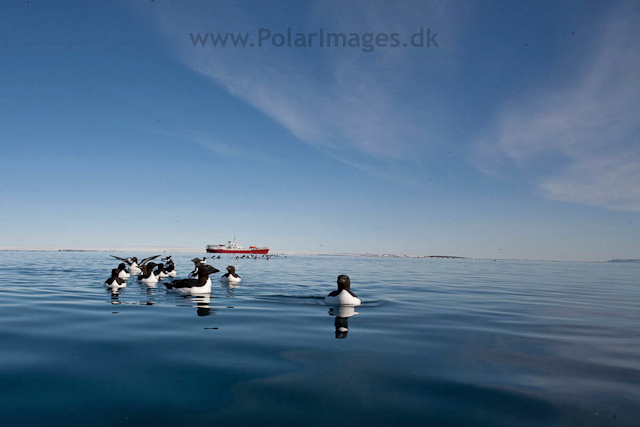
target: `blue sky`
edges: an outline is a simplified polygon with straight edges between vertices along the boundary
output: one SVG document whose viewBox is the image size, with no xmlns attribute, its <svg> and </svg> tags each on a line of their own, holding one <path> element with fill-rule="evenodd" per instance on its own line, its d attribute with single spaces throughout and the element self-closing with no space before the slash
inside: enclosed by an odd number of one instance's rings
<svg viewBox="0 0 640 427">
<path fill-rule="evenodd" d="M 224 242 L 238 233 L 241 244 L 270 245 L 275 251 L 408 253 L 416 255 L 445 254 L 479 257 L 551 259 L 598 259 L 640 257 L 640 79 L 638 2 L 426 2 L 274 2 L 146 1 L 93 2 L 5 1 L 0 7 L 0 131 L 0 247 L 108 248 L 142 246 L 195 247 Z M 397 33 L 403 42 L 424 26 L 437 33 L 438 48 L 376 47 L 369 53 L 357 48 L 193 47 L 188 33 L 248 33 L 256 41 L 260 27 L 283 33 L 290 26 L 294 32 Z"/>
</svg>

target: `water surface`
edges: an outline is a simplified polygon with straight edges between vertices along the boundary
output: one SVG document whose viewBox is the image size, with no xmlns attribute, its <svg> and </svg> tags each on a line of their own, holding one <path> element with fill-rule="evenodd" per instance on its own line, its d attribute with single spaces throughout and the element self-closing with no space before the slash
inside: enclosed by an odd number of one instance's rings
<svg viewBox="0 0 640 427">
<path fill-rule="evenodd" d="M 238 260 L 230 256 L 210 263 L 220 270 L 233 263 L 244 280 L 234 288 L 215 281 L 211 296 L 187 297 L 168 294 L 162 284 L 150 288 L 133 280 L 115 296 L 102 285 L 118 262 L 102 252 L 0 252 L 0 410 L 3 425 L 117 424 L 178 424 L 190 422 L 224 425 L 377 425 L 402 424 L 529 426 L 552 425 L 638 425 L 640 409 L 640 264 L 471 260 L 392 259 L 316 256 L 292 256 L 266 260 Z M 363 305 L 351 313 L 340 313 L 323 305 L 323 297 L 334 288 L 337 274 L 348 274 Z M 193 268 L 190 259 L 199 254 L 173 254 L 180 277 Z"/>
</svg>

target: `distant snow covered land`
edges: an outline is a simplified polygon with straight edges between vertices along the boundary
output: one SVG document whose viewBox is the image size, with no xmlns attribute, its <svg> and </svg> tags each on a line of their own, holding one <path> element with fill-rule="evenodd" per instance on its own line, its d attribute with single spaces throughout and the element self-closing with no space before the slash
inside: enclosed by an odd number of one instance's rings
<svg viewBox="0 0 640 427">
<path fill-rule="evenodd" d="M 272 255 L 339 257 L 391 258 L 394 259 L 424 259 L 481 260 L 496 260 L 541 261 L 559 262 L 563 261 L 584 262 L 630 263 L 640 263 L 640 259 L 622 259 L 600 260 L 558 260 L 550 259 L 542 260 L 538 259 L 488 258 L 482 258 L 447 255 L 419 255 L 399 254 L 353 253 L 319 253 L 301 252 L 273 251 Z M 113 248 L 87 248 L 75 249 L 44 247 L 25 248 L 9 247 L 0 247 L 0 251 L 13 252 L 126 252 L 131 253 L 135 252 L 188 253 L 199 253 L 204 251 L 199 248 L 177 247 L 135 247 Z"/>
<path fill-rule="evenodd" d="M 384 258 L 434 258 L 457 259 L 469 259 L 466 257 L 443 255 L 418 255 L 396 254 L 385 254 L 363 253 L 337 253 L 335 254 L 314 254 L 312 255 L 329 256 L 346 256 L 361 257 Z"/>
</svg>

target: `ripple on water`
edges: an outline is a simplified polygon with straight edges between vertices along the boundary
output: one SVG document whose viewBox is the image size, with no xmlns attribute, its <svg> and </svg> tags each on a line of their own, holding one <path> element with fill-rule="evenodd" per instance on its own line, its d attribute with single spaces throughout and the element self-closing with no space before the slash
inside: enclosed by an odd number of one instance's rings
<svg viewBox="0 0 640 427">
<path fill-rule="evenodd" d="M 189 422 L 232 424 L 326 425 L 330 423 L 378 425 L 401 422 L 412 425 L 634 425 L 640 417 L 637 401 L 640 397 L 640 265 L 628 264 L 460 260 L 394 259 L 295 256 L 254 260 L 216 259 L 209 262 L 221 270 L 231 263 L 244 278 L 240 286 L 214 285 L 211 295 L 183 296 L 167 293 L 162 281 L 152 288 L 130 279 L 126 288 L 113 294 L 102 284 L 117 263 L 104 253 L 5 252 L 0 260 L 0 410 L 5 425 L 77 424 L 110 425 L 123 422 L 178 424 Z M 347 274 L 363 304 L 349 312 L 324 305 L 324 296 L 334 288 L 337 274 Z M 193 268 L 190 259 L 199 254 L 178 254 L 173 256 L 181 279 Z"/>
</svg>

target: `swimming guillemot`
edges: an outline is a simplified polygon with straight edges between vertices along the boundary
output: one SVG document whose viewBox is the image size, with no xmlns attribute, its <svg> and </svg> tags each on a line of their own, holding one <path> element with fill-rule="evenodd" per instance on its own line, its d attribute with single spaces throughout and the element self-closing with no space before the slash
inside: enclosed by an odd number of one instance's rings
<svg viewBox="0 0 640 427">
<path fill-rule="evenodd" d="M 158 278 L 155 272 L 154 273 L 154 268 L 156 264 L 152 262 L 147 263 L 149 264 L 142 265 L 142 272 L 138 279 L 142 282 L 146 284 L 154 284 L 158 282 Z"/>
<path fill-rule="evenodd" d="M 350 290 L 350 278 L 346 275 L 339 275 L 337 281 L 338 289 L 330 293 L 325 299 L 325 303 L 329 305 L 340 306 L 338 305 L 353 306 L 359 306 L 361 303 L 360 299 L 352 292 Z"/>
<path fill-rule="evenodd" d="M 197 279 L 198 277 L 198 271 L 200 264 L 201 266 L 201 261 L 199 258 L 195 258 L 191 260 L 194 264 L 194 269 L 193 271 L 189 273 L 189 277 L 192 278 Z"/>
<path fill-rule="evenodd" d="M 130 278 L 130 275 L 126 268 L 126 266 L 124 263 L 120 263 L 117 269 L 118 271 L 118 277 L 122 279 L 126 279 Z"/>
<path fill-rule="evenodd" d="M 174 280 L 166 284 L 166 286 L 169 291 L 185 294 L 207 293 L 211 293 L 211 282 L 209 275 L 219 272 L 219 270 L 209 265 L 201 265 L 198 269 L 198 279 L 186 279 Z"/>
<path fill-rule="evenodd" d="M 235 272 L 235 267 L 233 266 L 229 266 L 226 268 L 228 272 L 222 276 L 220 280 L 223 281 L 233 283 L 237 283 L 241 281 L 241 277 Z"/>
<path fill-rule="evenodd" d="M 156 269 L 155 271 L 155 275 L 160 279 L 162 279 L 168 277 L 168 275 L 164 267 L 164 265 L 165 264 L 162 263 L 158 264 Z"/>
<path fill-rule="evenodd" d="M 171 260 L 169 260 L 167 266 L 166 264 L 165 270 L 166 274 L 171 277 L 175 277 L 177 274 L 176 270 L 175 269 L 175 265 L 173 261 Z"/>
<path fill-rule="evenodd" d="M 117 289 L 126 287 L 126 282 L 123 278 L 118 277 L 119 273 L 118 269 L 113 269 L 111 272 L 111 277 L 106 280 L 104 285 L 113 290 L 117 290 Z"/>
</svg>

